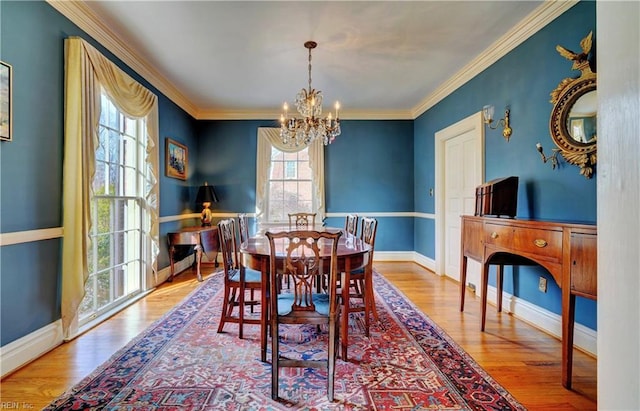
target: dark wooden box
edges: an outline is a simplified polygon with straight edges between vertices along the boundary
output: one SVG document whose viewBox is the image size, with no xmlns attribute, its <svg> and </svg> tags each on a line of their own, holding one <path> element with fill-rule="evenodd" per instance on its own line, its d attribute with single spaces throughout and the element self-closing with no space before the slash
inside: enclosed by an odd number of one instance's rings
<svg viewBox="0 0 640 411">
<path fill-rule="evenodd" d="M 498 217 L 503 216 L 514 218 L 516 214 L 517 206 L 518 177 L 513 176 L 503 178 L 495 179 L 476 187 L 476 199 L 475 216 L 494 216 Z"/>
</svg>

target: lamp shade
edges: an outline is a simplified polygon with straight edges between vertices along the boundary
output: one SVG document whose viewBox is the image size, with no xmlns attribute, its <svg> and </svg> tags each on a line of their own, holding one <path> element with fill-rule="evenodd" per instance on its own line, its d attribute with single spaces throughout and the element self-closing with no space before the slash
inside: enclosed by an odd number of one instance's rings
<svg viewBox="0 0 640 411">
<path fill-rule="evenodd" d="M 196 203 L 199 204 L 206 203 L 204 202 L 214 203 L 219 202 L 213 186 L 209 186 L 205 181 L 205 185 L 199 187 L 196 199 Z"/>
</svg>

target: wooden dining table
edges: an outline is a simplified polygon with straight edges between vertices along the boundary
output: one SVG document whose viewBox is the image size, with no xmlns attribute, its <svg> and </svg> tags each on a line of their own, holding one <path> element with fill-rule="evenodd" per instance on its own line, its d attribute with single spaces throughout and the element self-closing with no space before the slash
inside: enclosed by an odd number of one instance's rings
<svg viewBox="0 0 640 411">
<path fill-rule="evenodd" d="M 261 300 L 262 304 L 261 317 L 261 361 L 266 362 L 267 332 L 267 326 L 269 322 L 269 313 L 268 294 L 270 274 L 270 248 L 269 241 L 262 230 L 240 245 L 239 249 L 242 255 L 243 263 L 246 267 L 262 272 Z M 364 268 L 372 257 L 372 250 L 371 246 L 358 237 L 347 233 L 341 228 L 322 227 L 314 229 L 319 231 L 344 232 L 338 242 L 337 254 L 338 272 L 343 273 L 342 284 L 349 284 L 349 275 L 352 271 Z M 348 342 L 348 316 L 344 314 L 341 318 L 341 346 L 344 359 L 346 357 Z M 284 261 L 285 255 L 286 239 L 278 239 L 276 243 L 276 259 Z M 331 256 L 331 248 L 327 243 L 320 251 L 320 257 L 329 260 Z M 342 286 L 342 298 L 347 304 L 349 300 L 349 287 Z M 279 227 L 266 229 L 272 232 L 290 231 L 288 227 Z"/>
</svg>

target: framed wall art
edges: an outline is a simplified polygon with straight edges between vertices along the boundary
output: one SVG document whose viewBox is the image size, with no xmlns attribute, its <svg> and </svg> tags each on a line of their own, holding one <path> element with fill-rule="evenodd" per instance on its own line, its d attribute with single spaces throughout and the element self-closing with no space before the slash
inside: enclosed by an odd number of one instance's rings
<svg viewBox="0 0 640 411">
<path fill-rule="evenodd" d="M 12 66 L 4 62 L 0 61 L 0 140 L 5 141 L 12 141 Z"/>
<path fill-rule="evenodd" d="M 188 169 L 188 148 L 184 145 L 177 142 L 169 138 L 166 138 L 165 155 L 166 153 L 166 162 L 165 166 L 166 174 L 169 177 L 186 180 Z"/>
</svg>

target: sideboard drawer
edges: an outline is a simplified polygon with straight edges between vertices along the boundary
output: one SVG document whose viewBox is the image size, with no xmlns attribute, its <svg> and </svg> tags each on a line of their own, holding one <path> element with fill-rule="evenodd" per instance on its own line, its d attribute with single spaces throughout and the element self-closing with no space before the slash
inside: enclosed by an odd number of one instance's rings
<svg viewBox="0 0 640 411">
<path fill-rule="evenodd" d="M 485 226 L 485 244 L 494 246 L 502 248 L 511 248 L 513 241 L 513 227 L 508 226 L 499 224 L 486 223 Z"/>
<path fill-rule="evenodd" d="M 539 229 L 535 229 L 519 227 L 515 227 L 513 235 L 514 237 L 514 247 L 516 250 L 545 257 L 560 262 L 562 258 L 562 244 L 563 236 L 562 231 L 558 231 Z"/>
</svg>

